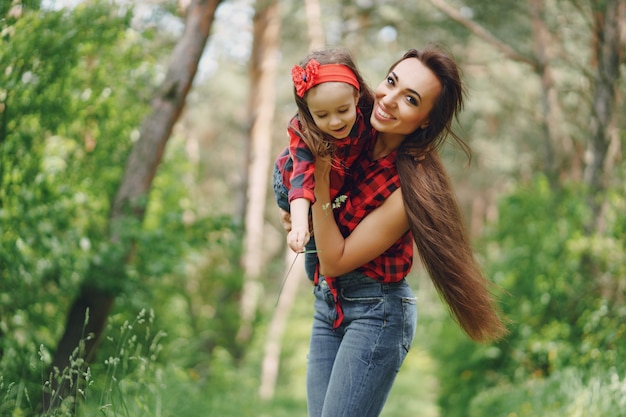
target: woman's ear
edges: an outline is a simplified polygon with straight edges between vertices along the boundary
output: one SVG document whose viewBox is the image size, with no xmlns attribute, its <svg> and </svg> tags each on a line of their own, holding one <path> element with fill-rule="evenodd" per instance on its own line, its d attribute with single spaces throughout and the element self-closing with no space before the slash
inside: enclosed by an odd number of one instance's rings
<svg viewBox="0 0 626 417">
<path fill-rule="evenodd" d="M 429 120 L 427 120 L 418 128 L 422 129 L 426 129 L 429 125 Z"/>
</svg>

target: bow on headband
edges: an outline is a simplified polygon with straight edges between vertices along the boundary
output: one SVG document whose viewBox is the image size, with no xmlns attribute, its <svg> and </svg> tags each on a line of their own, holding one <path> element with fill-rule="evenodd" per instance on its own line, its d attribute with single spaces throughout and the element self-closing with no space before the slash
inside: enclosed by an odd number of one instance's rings
<svg viewBox="0 0 626 417">
<path fill-rule="evenodd" d="M 320 66 L 319 62 L 314 59 L 312 59 L 305 65 L 305 69 L 297 65 L 294 66 L 291 71 L 292 80 L 296 89 L 296 93 L 299 97 L 303 97 L 306 92 L 315 85 L 315 80 L 318 74 Z"/>
</svg>

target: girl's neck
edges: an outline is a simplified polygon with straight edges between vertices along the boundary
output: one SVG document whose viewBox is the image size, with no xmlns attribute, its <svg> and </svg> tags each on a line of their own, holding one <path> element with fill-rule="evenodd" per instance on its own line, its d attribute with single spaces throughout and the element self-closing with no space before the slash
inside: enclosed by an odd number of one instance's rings
<svg viewBox="0 0 626 417">
<path fill-rule="evenodd" d="M 405 135 L 399 135 L 383 133 L 379 132 L 377 136 L 376 142 L 374 146 L 372 159 L 375 160 L 384 157 L 389 154 L 395 150 L 399 147 L 406 137 Z"/>
</svg>

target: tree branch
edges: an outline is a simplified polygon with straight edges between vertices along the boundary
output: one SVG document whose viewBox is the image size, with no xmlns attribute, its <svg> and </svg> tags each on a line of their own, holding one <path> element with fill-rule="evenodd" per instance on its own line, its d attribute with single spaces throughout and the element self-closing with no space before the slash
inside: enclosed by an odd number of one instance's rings
<svg viewBox="0 0 626 417">
<path fill-rule="evenodd" d="M 516 51 L 510 46 L 498 39 L 490 32 L 482 26 L 475 22 L 462 16 L 458 11 L 443 0 L 430 0 L 431 4 L 432 4 L 449 17 L 461 24 L 481 39 L 490 44 L 505 55 L 508 58 L 515 61 L 525 63 L 531 66 L 537 72 L 540 65 L 534 58 L 528 57 Z"/>
</svg>

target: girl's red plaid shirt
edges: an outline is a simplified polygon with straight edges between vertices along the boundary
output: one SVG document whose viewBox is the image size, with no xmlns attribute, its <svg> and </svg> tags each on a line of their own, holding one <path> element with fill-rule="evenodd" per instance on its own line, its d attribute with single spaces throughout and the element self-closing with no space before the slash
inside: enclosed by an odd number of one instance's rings
<svg viewBox="0 0 626 417">
<path fill-rule="evenodd" d="M 302 138 L 300 120 L 295 116 L 291 119 L 288 129 L 290 144 L 277 158 L 276 164 L 282 175 L 283 184 L 289 189 L 288 199 L 290 203 L 295 198 L 305 198 L 313 203 L 315 202 L 314 189 L 314 174 L 315 168 L 314 157 Z M 337 197 L 352 166 L 361 154 L 367 142 L 371 142 L 371 130 L 365 120 L 361 110 L 357 108 L 357 118 L 350 135 L 343 139 L 333 139 L 336 146 L 333 156 L 333 165 L 330 175 L 330 195 L 333 200 Z"/>
</svg>

